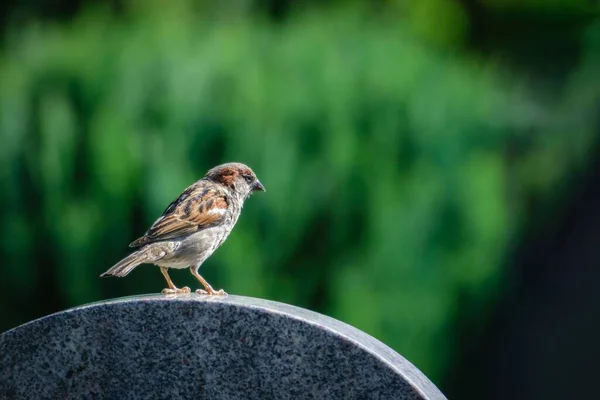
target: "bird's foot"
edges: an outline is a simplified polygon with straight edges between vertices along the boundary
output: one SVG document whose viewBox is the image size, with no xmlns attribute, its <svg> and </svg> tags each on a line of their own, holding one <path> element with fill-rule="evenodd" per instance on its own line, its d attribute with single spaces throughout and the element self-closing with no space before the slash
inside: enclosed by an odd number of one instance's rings
<svg viewBox="0 0 600 400">
<path fill-rule="evenodd" d="M 210 287 L 209 286 L 208 290 L 197 289 L 196 292 L 197 294 L 206 295 L 226 296 L 228 294 L 222 289 L 216 291 Z"/>
<path fill-rule="evenodd" d="M 184 287 L 180 288 L 166 288 L 161 291 L 162 294 L 189 294 L 191 291 L 192 290 L 188 287 Z"/>
</svg>

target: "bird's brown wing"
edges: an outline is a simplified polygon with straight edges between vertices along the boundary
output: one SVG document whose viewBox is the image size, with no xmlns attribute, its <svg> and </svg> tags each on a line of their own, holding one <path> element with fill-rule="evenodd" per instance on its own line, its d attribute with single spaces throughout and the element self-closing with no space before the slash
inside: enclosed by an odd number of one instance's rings
<svg viewBox="0 0 600 400">
<path fill-rule="evenodd" d="M 223 219 L 228 207 L 227 197 L 209 182 L 201 180 L 188 188 L 174 201 L 169 205 L 162 215 L 147 231 L 144 236 L 131 243 L 129 247 L 138 247 L 153 242 L 179 238 L 219 224 Z"/>
</svg>

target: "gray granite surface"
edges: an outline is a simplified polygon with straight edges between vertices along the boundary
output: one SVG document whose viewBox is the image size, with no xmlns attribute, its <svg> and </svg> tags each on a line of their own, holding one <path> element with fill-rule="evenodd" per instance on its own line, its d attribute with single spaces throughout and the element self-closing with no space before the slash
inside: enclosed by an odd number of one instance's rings
<svg viewBox="0 0 600 400">
<path fill-rule="evenodd" d="M 445 399 L 439 390 L 417 369 L 393 350 L 363 332 L 331 318 L 303 309 L 270 301 L 236 296 L 210 297 L 192 294 L 175 296 L 153 295 L 129 297 L 91 304 L 44 317 L 11 330 L 0 335 L 0 399 L 328 399 Z"/>
</svg>

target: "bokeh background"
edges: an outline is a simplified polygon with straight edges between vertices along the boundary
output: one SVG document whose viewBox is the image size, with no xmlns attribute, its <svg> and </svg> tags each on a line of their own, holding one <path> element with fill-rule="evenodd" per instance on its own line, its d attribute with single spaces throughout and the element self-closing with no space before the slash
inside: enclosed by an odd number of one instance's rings
<svg viewBox="0 0 600 400">
<path fill-rule="evenodd" d="M 234 294 L 267 298 L 312 309 L 354 325 L 389 345 L 421 369 L 451 399 L 550 399 L 593 398 L 600 347 L 600 27 L 598 2 L 587 0 L 439 0 L 305 1 L 11 0 L 0 5 L 0 332 L 64 308 L 118 296 L 158 292 L 165 284 L 157 268 L 142 265 L 125 279 L 100 279 L 98 275 L 128 253 L 127 243 L 142 235 L 174 197 L 216 164 L 234 160 L 250 164 L 268 190 L 251 197 L 231 238 L 200 270 L 213 285 Z M 177 285 L 198 286 L 188 272 L 171 273 Z"/>
</svg>

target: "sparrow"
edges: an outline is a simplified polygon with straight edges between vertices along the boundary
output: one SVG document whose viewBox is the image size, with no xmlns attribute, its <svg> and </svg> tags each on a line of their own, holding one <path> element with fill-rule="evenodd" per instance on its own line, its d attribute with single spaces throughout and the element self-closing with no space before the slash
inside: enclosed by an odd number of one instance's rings
<svg viewBox="0 0 600 400">
<path fill-rule="evenodd" d="M 246 199 L 255 191 L 265 191 L 264 187 L 250 168 L 243 164 L 234 162 L 220 165 L 209 170 L 204 177 L 185 189 L 181 195 L 169 205 L 163 213 L 153 224 L 142 237 L 132 242 L 129 246 L 138 249 L 103 273 L 101 277 L 111 276 L 124 277 L 140 264 L 158 265 L 169 287 L 162 290 L 163 294 L 191 293 L 189 287 L 176 288 L 168 273 L 168 268 L 181 269 L 188 268 L 192 274 L 203 286 L 205 290 L 199 289 L 195 293 L 213 295 L 227 295 L 223 290 L 216 290 L 197 272 L 202 264 L 218 248 L 223 244 L 237 222 Z"/>
</svg>

